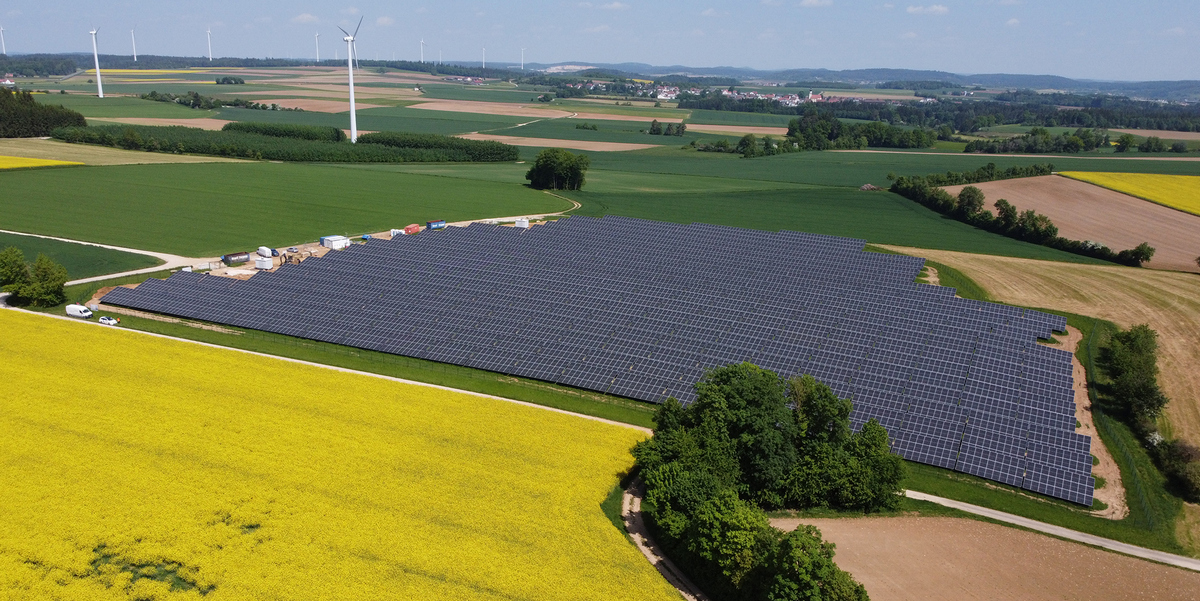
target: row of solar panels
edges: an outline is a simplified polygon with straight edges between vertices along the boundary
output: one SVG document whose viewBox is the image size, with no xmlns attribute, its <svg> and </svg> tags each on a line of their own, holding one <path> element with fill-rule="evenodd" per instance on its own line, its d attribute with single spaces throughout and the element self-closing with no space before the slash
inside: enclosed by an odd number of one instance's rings
<svg viewBox="0 0 1200 601">
<path fill-rule="evenodd" d="M 1091 503 L 1089 440 L 1074 433 L 1070 354 L 1036 345 L 1036 339 L 1065 328 L 1065 319 L 1037 312 L 956 298 L 951 289 L 912 284 L 922 260 L 862 251 L 863 241 L 785 232 L 771 233 L 716 226 L 665 224 L 620 218 L 573 218 L 528 230 L 478 225 L 366 244 L 240 281 L 188 273 L 110 293 L 103 301 L 159 312 L 479 368 L 658 402 L 670 395 L 690 402 L 704 369 L 745 359 L 784 375 L 812 374 L 855 403 L 854 424 L 875 418 L 889 428 L 896 451 L 905 457 L 994 479 L 1085 504 Z M 286 307 L 286 311 L 254 311 L 261 306 Z"/>
</svg>

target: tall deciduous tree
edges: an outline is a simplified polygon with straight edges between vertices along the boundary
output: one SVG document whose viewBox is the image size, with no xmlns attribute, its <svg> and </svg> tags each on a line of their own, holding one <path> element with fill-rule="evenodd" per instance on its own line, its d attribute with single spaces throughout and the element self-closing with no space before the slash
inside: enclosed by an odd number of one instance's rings
<svg viewBox="0 0 1200 601">
<path fill-rule="evenodd" d="M 534 164 L 526 174 L 526 178 L 534 189 L 577 190 L 581 189 L 585 182 L 586 171 L 590 165 L 590 158 L 585 154 L 576 155 L 565 150 L 557 148 L 548 148 L 539 153 Z"/>
</svg>

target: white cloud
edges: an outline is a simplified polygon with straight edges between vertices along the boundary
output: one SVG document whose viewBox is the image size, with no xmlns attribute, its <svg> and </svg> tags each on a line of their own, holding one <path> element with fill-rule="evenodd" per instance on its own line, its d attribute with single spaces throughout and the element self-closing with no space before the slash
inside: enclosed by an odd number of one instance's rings
<svg viewBox="0 0 1200 601">
<path fill-rule="evenodd" d="M 769 40 L 777 38 L 776 30 L 772 28 L 768 28 L 759 34 L 757 37 L 760 40 Z"/>
<path fill-rule="evenodd" d="M 1006 25 L 1012 27 L 1018 26 L 1021 22 L 1016 18 L 1012 18 L 1007 21 L 1006 20 Z"/>
<path fill-rule="evenodd" d="M 1170 35 L 1181 35 L 1185 34 L 1184 28 L 1180 27 L 1176 27 L 1168 29 L 1163 32 Z"/>
<path fill-rule="evenodd" d="M 387 16 L 382 16 L 376 19 L 376 25 L 383 26 L 389 26 L 393 25 L 396 21 L 392 18 Z"/>
<path fill-rule="evenodd" d="M 798 4 L 802 7 L 810 8 L 828 6 L 832 4 L 832 0 L 800 0 L 802 1 Z"/>
<path fill-rule="evenodd" d="M 768 6 L 779 6 L 783 4 L 783 0 L 761 0 L 761 4 Z"/>
<path fill-rule="evenodd" d="M 601 5 L 600 8 L 608 10 L 624 10 L 630 8 L 630 5 L 617 1 Z"/>
<path fill-rule="evenodd" d="M 919 36 L 914 32 L 910 31 L 898 36 L 902 39 L 910 40 L 915 39 Z"/>
<path fill-rule="evenodd" d="M 593 27 L 582 30 L 586 33 L 597 33 L 606 32 L 612 29 L 607 25 L 601 25 Z"/>
<path fill-rule="evenodd" d="M 414 12 L 418 14 L 425 14 L 429 12 L 427 7 L 422 6 L 422 7 L 417 8 Z"/>
<path fill-rule="evenodd" d="M 935 5 L 923 6 L 913 6 L 911 5 L 906 8 L 907 12 L 911 14 L 934 14 L 939 15 L 948 13 L 949 9 L 945 5 L 933 4 Z"/>
<path fill-rule="evenodd" d="M 700 14 L 701 16 L 708 17 L 717 16 L 717 12 L 714 8 L 709 8 L 704 10 Z"/>
<path fill-rule="evenodd" d="M 894 9 L 895 5 L 891 3 L 885 3 L 882 8 L 889 10 Z"/>
<path fill-rule="evenodd" d="M 315 16 L 309 13 L 303 13 L 296 16 L 291 19 L 291 22 L 297 24 L 303 24 L 316 23 L 320 20 Z"/>
<path fill-rule="evenodd" d="M 349 7 L 340 11 L 343 14 L 352 15 L 356 15 L 360 13 L 359 9 L 355 7 Z"/>
</svg>

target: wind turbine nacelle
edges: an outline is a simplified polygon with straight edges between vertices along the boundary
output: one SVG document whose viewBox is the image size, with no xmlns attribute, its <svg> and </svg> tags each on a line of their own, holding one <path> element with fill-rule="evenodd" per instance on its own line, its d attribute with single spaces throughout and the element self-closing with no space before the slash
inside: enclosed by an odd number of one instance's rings
<svg viewBox="0 0 1200 601">
<path fill-rule="evenodd" d="M 346 37 L 342 40 L 348 42 L 348 43 L 354 41 L 354 38 L 352 37 Z"/>
</svg>

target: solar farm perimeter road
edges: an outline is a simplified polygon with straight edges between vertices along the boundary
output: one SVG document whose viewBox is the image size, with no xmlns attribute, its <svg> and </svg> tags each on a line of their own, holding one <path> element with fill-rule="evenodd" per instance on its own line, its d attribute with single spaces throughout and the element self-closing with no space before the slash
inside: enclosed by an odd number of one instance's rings
<svg viewBox="0 0 1200 601">
<path fill-rule="evenodd" d="M 910 490 L 905 493 L 908 498 L 934 503 L 1009 524 L 1018 526 L 1053 536 L 1148 560 L 1195 571 L 1200 571 L 1200 559 L 1196 559 L 1149 549 L 1112 540 L 1029 519 L 1019 516 L 945 498 Z"/>
</svg>

